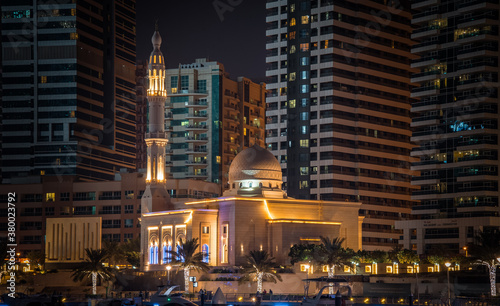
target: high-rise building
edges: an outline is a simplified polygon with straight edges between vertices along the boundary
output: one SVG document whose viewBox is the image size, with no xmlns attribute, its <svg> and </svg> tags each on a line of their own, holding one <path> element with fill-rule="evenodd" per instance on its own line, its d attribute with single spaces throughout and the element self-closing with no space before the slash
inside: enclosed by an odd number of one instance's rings
<svg viewBox="0 0 500 306">
<path fill-rule="evenodd" d="M 112 180 L 115 172 L 122 168 L 135 169 L 135 1 L 106 1 L 63 0 L 55 2 L 45 1 L 7 0 L 2 2 L 3 78 L 3 104 L 2 169 L 3 183 L 12 183 L 14 178 L 35 175 L 75 175 L 84 180 Z"/>
<path fill-rule="evenodd" d="M 147 146 L 144 138 L 147 131 L 148 115 L 147 113 L 148 109 L 147 92 L 148 86 L 147 69 L 148 65 L 147 61 L 137 61 L 136 66 L 136 169 L 146 169 L 147 163 Z"/>
<path fill-rule="evenodd" d="M 411 198 L 420 203 L 413 207 L 412 214 L 415 220 L 397 223 L 398 228 L 404 229 L 403 245 L 421 254 L 447 250 L 455 253 L 459 251 L 465 253 L 464 247 L 473 241 L 477 231 L 500 226 L 498 154 L 499 150 L 499 98 L 498 94 L 499 54 L 499 34 L 498 29 L 499 1 L 457 1 L 453 0 L 429 1 L 412 1 L 412 8 L 416 10 L 411 23 L 416 28 L 411 36 L 420 42 L 412 47 L 412 53 L 421 56 L 412 62 L 412 66 L 420 71 L 412 75 L 412 82 L 421 85 L 413 90 L 412 96 L 421 100 L 412 105 L 412 125 L 414 129 L 412 140 L 418 145 L 411 154 L 419 159 L 411 168 L 421 175 L 414 177 L 413 184 L 421 187 Z"/>
<path fill-rule="evenodd" d="M 408 216 L 413 202 L 411 198 L 411 177 L 414 173 L 410 170 L 411 132 L 410 62 L 411 30 L 409 7 L 404 2 L 393 1 L 274 0 L 266 2 L 267 14 L 267 70 L 268 84 L 266 138 L 268 147 L 281 163 L 287 192 L 290 197 L 342 201 L 363 202 L 359 214 L 366 217 L 363 226 L 363 249 L 389 249 L 397 244 L 401 232 L 394 229 L 394 221 Z"/>
<path fill-rule="evenodd" d="M 219 183 L 227 189 L 227 175 L 230 163 L 237 153 L 256 144 L 265 147 L 265 84 L 257 84 L 246 78 L 240 77 L 235 81 L 230 79 L 221 63 L 209 61 L 205 59 L 197 59 L 193 64 L 181 64 L 178 68 L 166 70 L 166 86 L 168 91 L 166 108 L 166 129 L 169 141 L 167 163 L 167 172 L 174 178 L 193 178 Z"/>
</svg>

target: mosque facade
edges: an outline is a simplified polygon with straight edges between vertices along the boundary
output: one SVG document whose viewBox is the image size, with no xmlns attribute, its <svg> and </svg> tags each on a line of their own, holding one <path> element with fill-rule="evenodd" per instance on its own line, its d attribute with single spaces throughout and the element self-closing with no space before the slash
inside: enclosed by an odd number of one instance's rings
<svg viewBox="0 0 500 306">
<path fill-rule="evenodd" d="M 180 240 L 198 238 L 200 250 L 205 253 L 204 261 L 213 266 L 235 266 L 243 264 L 250 251 L 257 250 L 266 250 L 282 265 L 289 263 L 288 254 L 291 246 L 295 244 L 319 242 L 321 236 L 345 238 L 344 246 L 356 250 L 361 248 L 361 228 L 364 216 L 357 216 L 361 202 L 340 202 L 316 200 L 302 200 L 289 198 L 282 189 L 283 180 L 280 164 L 271 152 L 257 145 L 244 150 L 235 157 L 229 168 L 229 188 L 222 197 L 182 203 L 173 203 L 166 192 L 164 170 L 165 151 L 164 147 L 167 142 L 162 125 L 164 113 L 161 109 L 161 103 L 165 101 L 164 87 L 165 65 L 160 49 L 161 39 L 157 30 L 152 38 L 154 49 L 151 55 L 148 74 L 150 79 L 148 94 L 150 115 L 149 132 L 145 137 L 148 148 L 147 187 L 141 202 L 141 266 L 144 271 L 163 271 L 173 261 L 168 251 L 173 250 Z"/>
</svg>

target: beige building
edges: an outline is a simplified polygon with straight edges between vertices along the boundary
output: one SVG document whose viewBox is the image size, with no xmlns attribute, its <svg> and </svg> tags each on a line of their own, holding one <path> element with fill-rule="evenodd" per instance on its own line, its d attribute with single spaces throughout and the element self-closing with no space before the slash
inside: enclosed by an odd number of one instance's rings
<svg viewBox="0 0 500 306">
<path fill-rule="evenodd" d="M 239 265 L 244 262 L 244 258 L 251 250 L 266 250 L 281 264 L 287 263 L 287 255 L 292 244 L 319 241 L 319 236 L 340 237 L 346 238 L 344 246 L 357 250 L 361 248 L 361 228 L 364 217 L 358 216 L 359 202 L 339 202 L 312 200 L 301 200 L 289 198 L 281 189 L 282 179 L 279 161 L 268 151 L 256 145 L 239 153 L 232 162 L 229 172 L 229 190 L 224 193 L 224 197 L 184 203 L 165 203 L 164 207 L 172 207 L 164 211 L 151 211 L 151 207 L 142 207 L 141 230 L 142 267 L 146 271 L 163 271 L 171 261 L 167 251 L 173 249 L 179 239 L 199 238 L 200 250 L 208 254 L 205 259 L 210 265 L 225 266 Z M 147 201 L 143 201 L 143 205 L 152 205 Z"/>
<path fill-rule="evenodd" d="M 46 232 L 45 253 L 46 257 L 45 264 L 50 267 L 61 268 L 66 265 L 70 265 L 84 261 L 86 257 L 85 252 L 85 248 L 94 249 L 101 249 L 102 217 L 76 217 L 74 218 L 46 218 Z"/>
</svg>

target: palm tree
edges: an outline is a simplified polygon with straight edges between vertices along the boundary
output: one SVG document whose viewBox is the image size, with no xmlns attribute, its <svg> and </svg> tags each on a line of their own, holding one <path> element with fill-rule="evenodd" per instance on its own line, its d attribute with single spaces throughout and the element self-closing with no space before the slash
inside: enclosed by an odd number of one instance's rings
<svg viewBox="0 0 500 306">
<path fill-rule="evenodd" d="M 315 253 L 315 261 L 322 265 L 326 265 L 328 269 L 328 278 L 334 278 L 335 268 L 338 267 L 342 267 L 350 262 L 351 255 L 342 247 L 342 244 L 345 240 L 345 238 L 340 238 L 338 237 L 331 239 L 327 237 L 320 236 L 321 244 L 318 252 Z M 333 287 L 331 286 L 329 288 L 329 294 L 333 294 Z M 332 285 L 332 283 L 328 284 Z"/>
<path fill-rule="evenodd" d="M 475 239 L 475 243 L 469 247 L 469 253 L 475 261 L 475 264 L 488 266 L 490 280 L 491 296 L 496 296 L 496 269 L 500 264 L 500 230 L 496 228 L 492 229 L 485 229 L 479 232 Z"/>
<path fill-rule="evenodd" d="M 206 254 L 202 252 L 196 252 L 199 246 L 198 242 L 198 238 L 194 238 L 183 241 L 180 238 L 177 246 L 177 250 L 168 251 L 174 259 L 173 263 L 178 265 L 182 268 L 184 272 L 185 288 L 185 292 L 189 294 L 189 278 L 190 270 L 207 271 L 209 270 L 209 264 L 203 261 L 206 256 Z"/>
<path fill-rule="evenodd" d="M 85 248 L 86 258 L 84 263 L 79 267 L 75 269 L 72 275 L 74 281 L 80 281 L 87 277 L 92 278 L 92 294 L 96 295 L 97 278 L 99 277 L 106 281 L 112 278 L 113 274 L 111 268 L 103 266 L 103 262 L 107 259 L 108 255 L 105 250 L 97 250 Z"/>
<path fill-rule="evenodd" d="M 276 265 L 274 258 L 269 255 L 267 251 L 256 250 L 254 251 L 250 251 L 250 255 L 246 256 L 247 262 L 244 266 L 241 272 L 244 274 L 239 280 L 239 282 L 250 281 L 257 281 L 257 291 L 262 293 L 262 284 L 264 279 L 269 279 L 275 283 L 278 281 L 276 280 L 283 281 L 280 275 L 275 273 L 273 269 Z"/>
</svg>

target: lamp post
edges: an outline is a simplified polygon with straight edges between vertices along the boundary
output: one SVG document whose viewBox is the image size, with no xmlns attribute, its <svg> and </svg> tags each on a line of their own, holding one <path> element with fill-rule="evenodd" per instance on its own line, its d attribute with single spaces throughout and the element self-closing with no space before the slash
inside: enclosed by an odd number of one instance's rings
<svg viewBox="0 0 500 306">
<path fill-rule="evenodd" d="M 167 277 L 168 283 L 169 286 L 170 284 L 170 271 L 172 267 L 170 266 L 172 265 L 167 265 L 166 269 L 167 271 L 168 279 Z"/>
<path fill-rule="evenodd" d="M 451 299 L 450 286 L 450 278 L 449 273 L 451 264 L 450 262 L 446 262 L 445 265 L 447 268 L 447 279 L 448 295 L 448 305 L 452 304 L 451 303 Z"/>
<path fill-rule="evenodd" d="M 465 251 L 465 257 L 468 257 L 468 250 L 467 246 L 464 246 L 463 248 Z"/>
<path fill-rule="evenodd" d="M 419 263 L 415 263 L 415 267 L 416 283 L 417 299 L 418 305 L 420 305 L 419 292 L 419 286 L 418 277 L 419 267 Z"/>
</svg>

